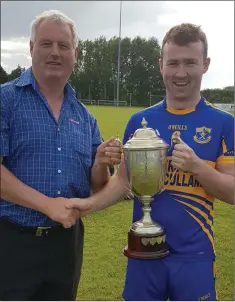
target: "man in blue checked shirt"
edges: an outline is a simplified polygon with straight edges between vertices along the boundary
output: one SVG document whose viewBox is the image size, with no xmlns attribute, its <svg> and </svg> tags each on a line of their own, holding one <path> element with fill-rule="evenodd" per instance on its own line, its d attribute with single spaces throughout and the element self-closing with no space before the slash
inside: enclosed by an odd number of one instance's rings
<svg viewBox="0 0 235 302">
<path fill-rule="evenodd" d="M 95 119 L 77 99 L 76 94 L 68 82 L 78 55 L 77 42 L 77 32 L 73 21 L 63 14 L 57 11 L 47 11 L 35 19 L 31 26 L 30 49 L 32 60 L 32 67 L 25 71 L 18 79 L 1 85 L 1 134 L 0 138 L 1 174 L 0 233 L 1 248 L 0 253 L 0 300 L 75 300 L 81 271 L 83 243 L 83 225 L 79 217 L 79 211 L 75 209 L 67 209 L 66 206 L 71 199 L 78 197 L 82 198 L 89 197 L 90 191 L 97 192 L 109 181 L 110 176 L 109 167 L 120 162 L 121 154 L 118 142 L 112 138 L 107 141 L 103 142 Z"/>
</svg>

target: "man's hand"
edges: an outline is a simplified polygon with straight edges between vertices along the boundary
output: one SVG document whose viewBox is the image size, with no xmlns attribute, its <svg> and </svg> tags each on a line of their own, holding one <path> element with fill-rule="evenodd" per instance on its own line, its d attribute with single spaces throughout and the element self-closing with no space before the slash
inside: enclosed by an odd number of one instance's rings
<svg viewBox="0 0 235 302">
<path fill-rule="evenodd" d="M 201 160 L 187 144 L 183 142 L 181 138 L 179 136 L 176 141 L 177 141 L 177 144 L 175 144 L 174 149 L 172 153 L 172 161 L 171 163 L 173 167 L 179 169 L 180 171 L 192 173 L 193 174 L 198 165 Z"/>
<path fill-rule="evenodd" d="M 80 217 L 80 212 L 76 209 L 69 209 L 65 207 L 68 203 L 70 199 L 60 197 L 58 198 L 51 198 L 49 199 L 49 203 L 45 212 L 45 214 L 53 220 L 58 222 L 62 224 L 65 228 L 70 228 L 75 224 L 77 219 Z"/>
<path fill-rule="evenodd" d="M 117 171 L 110 179 L 106 184 L 103 189 L 97 192 L 88 198 L 78 199 L 80 198 L 73 198 L 68 200 L 66 208 L 71 209 L 76 208 L 79 212 L 81 217 L 106 208 L 124 199 L 124 198 L 129 192 L 129 187 L 130 187 L 126 171 L 126 168 L 123 153 L 121 157 L 121 162 Z"/>
<path fill-rule="evenodd" d="M 121 143 L 113 137 L 108 140 L 102 143 L 97 149 L 97 151 L 95 161 L 95 165 L 106 165 L 108 166 L 119 165 L 121 161 L 121 156 L 122 152 L 121 147 Z"/>
<path fill-rule="evenodd" d="M 69 210 L 74 210 L 79 212 L 80 217 L 85 216 L 91 212 L 92 206 L 92 197 L 88 198 L 83 198 L 85 199 L 76 198 L 72 198 L 68 200 L 66 204 L 66 208 Z"/>
</svg>

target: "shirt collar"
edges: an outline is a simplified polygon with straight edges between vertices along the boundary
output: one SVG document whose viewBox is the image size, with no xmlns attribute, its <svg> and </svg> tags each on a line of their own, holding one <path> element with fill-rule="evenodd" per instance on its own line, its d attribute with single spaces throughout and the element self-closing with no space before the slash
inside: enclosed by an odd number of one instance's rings
<svg viewBox="0 0 235 302">
<path fill-rule="evenodd" d="M 15 85 L 19 87 L 24 87 L 30 85 L 36 90 L 37 90 L 37 85 L 36 80 L 34 76 L 32 71 L 32 67 L 30 67 L 23 72 L 18 79 L 18 80 Z M 65 92 L 70 95 L 77 97 L 76 92 L 69 83 L 66 83 L 65 88 Z"/>
</svg>

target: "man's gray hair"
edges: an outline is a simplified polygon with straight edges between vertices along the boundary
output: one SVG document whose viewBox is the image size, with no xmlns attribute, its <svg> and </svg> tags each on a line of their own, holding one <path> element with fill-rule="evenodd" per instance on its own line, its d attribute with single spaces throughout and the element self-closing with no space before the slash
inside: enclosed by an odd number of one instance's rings
<svg viewBox="0 0 235 302">
<path fill-rule="evenodd" d="M 61 12 L 57 10 L 48 10 L 50 11 L 45 11 L 40 15 L 36 16 L 36 18 L 32 21 L 31 25 L 30 34 L 30 40 L 34 43 L 35 41 L 37 29 L 41 22 L 45 20 L 50 20 L 58 22 L 69 26 L 71 30 L 73 39 L 73 45 L 75 49 L 77 46 L 78 40 L 78 36 L 75 24 L 73 20 L 72 20 L 67 16 Z"/>
</svg>

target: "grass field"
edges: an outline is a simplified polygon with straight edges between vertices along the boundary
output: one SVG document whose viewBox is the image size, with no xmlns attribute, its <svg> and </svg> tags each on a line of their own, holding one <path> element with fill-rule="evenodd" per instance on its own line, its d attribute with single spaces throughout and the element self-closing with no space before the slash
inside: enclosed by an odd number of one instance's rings
<svg viewBox="0 0 235 302">
<path fill-rule="evenodd" d="M 78 300 L 97 300 L 101 301 L 114 300 L 122 300 L 121 292 L 122 293 L 125 277 L 126 263 L 127 259 L 122 254 L 122 249 L 127 242 L 127 232 L 132 220 L 132 201 L 123 201 L 114 206 L 86 217 L 83 219 L 85 226 L 85 235 L 84 258 L 82 274 L 77 297 Z M 234 300 L 234 208 L 224 203 L 217 201 L 215 204 L 215 236 L 217 255 L 217 292 L 219 300 Z M 128 108 L 96 107 L 88 106 L 89 111 L 96 117 L 104 139 L 114 136 L 118 134 L 122 137 L 126 123 L 133 112 L 141 110 L 138 108 Z"/>
</svg>

